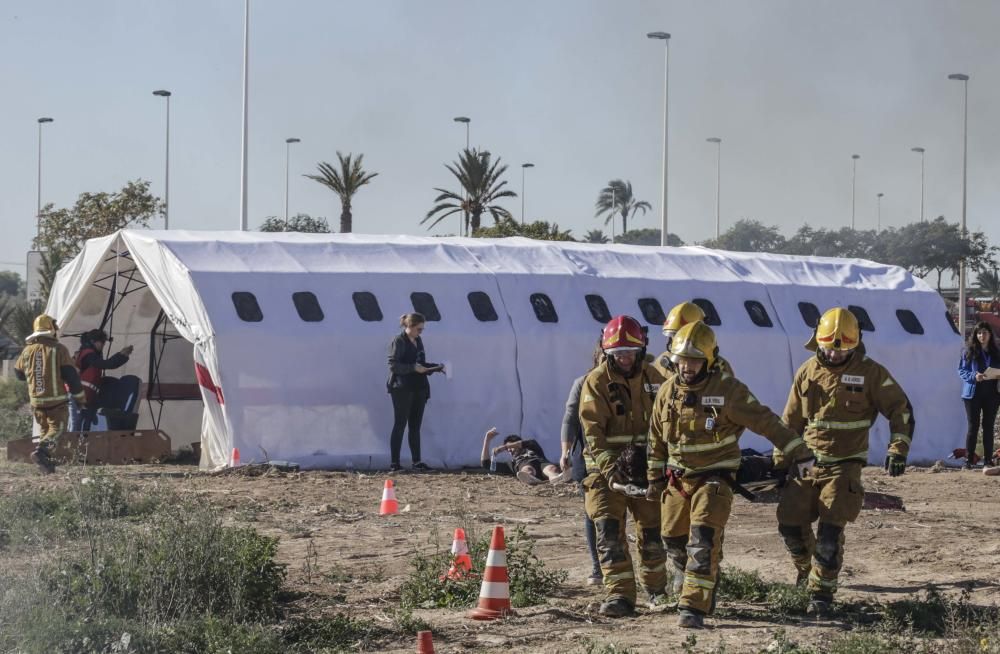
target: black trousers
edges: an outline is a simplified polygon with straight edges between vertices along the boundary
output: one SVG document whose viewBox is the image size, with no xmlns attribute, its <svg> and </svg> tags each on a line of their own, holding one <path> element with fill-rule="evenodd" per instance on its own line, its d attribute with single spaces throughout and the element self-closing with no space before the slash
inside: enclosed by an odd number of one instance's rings
<svg viewBox="0 0 1000 654">
<path fill-rule="evenodd" d="M 1000 406 L 1000 397 L 994 389 L 993 384 L 979 383 L 973 398 L 964 400 L 967 416 L 967 422 L 966 449 L 970 456 L 975 451 L 978 439 L 978 435 L 981 425 L 983 434 L 984 457 L 988 462 L 994 454 L 994 432 L 997 413 Z"/>
<path fill-rule="evenodd" d="M 425 406 L 428 400 L 429 393 L 425 390 L 393 389 L 390 393 L 392 399 L 394 414 L 394 422 L 390 438 L 391 456 L 392 463 L 399 464 L 404 429 L 408 429 L 408 441 L 412 462 L 421 462 L 420 437 L 421 425 Z"/>
</svg>

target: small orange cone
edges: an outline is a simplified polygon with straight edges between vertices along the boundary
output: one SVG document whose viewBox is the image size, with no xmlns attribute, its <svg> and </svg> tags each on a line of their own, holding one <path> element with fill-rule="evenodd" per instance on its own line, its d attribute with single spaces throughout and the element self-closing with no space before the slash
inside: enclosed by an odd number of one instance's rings
<svg viewBox="0 0 1000 654">
<path fill-rule="evenodd" d="M 395 494 L 393 481 L 387 479 L 385 483 L 380 508 L 380 515 L 394 515 L 399 513 L 398 503 Z"/>
<path fill-rule="evenodd" d="M 468 617 L 479 620 L 494 620 L 513 614 L 510 602 L 508 573 L 507 569 L 504 533 L 502 526 L 495 526 L 493 532 L 477 608 L 468 613 Z"/>
<path fill-rule="evenodd" d="M 434 649 L 432 635 L 432 631 L 419 631 L 417 634 L 417 654 L 434 654 Z"/>
<path fill-rule="evenodd" d="M 239 449 L 234 447 L 232 451 L 231 458 L 231 467 L 240 467 L 241 465 L 240 454 Z"/>
<path fill-rule="evenodd" d="M 452 563 L 447 573 L 439 578 L 443 581 L 446 578 L 454 580 L 460 580 L 471 571 L 472 564 L 467 545 L 464 529 L 460 528 L 456 528 L 454 535 L 453 544 L 451 549 L 452 559 Z"/>
</svg>

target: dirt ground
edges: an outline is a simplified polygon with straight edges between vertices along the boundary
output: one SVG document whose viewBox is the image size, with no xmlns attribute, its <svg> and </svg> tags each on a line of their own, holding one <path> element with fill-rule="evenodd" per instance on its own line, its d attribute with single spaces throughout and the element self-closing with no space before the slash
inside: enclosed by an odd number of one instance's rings
<svg viewBox="0 0 1000 654">
<path fill-rule="evenodd" d="M 467 525 L 482 535 L 495 525 L 524 526 L 536 543 L 536 551 L 551 567 L 568 570 L 569 580 L 547 604 L 518 610 L 516 617 L 490 624 L 468 620 L 460 610 L 418 610 L 413 613 L 432 625 L 436 652 L 581 652 L 588 641 L 629 646 L 641 652 L 681 645 L 689 634 L 676 628 L 676 614 L 670 610 L 642 611 L 636 619 L 608 620 L 592 613 L 602 589 L 584 585 L 590 566 L 582 533 L 583 502 L 574 485 L 529 488 L 513 480 L 474 473 L 398 474 L 395 478 L 401 514 L 380 518 L 378 508 L 386 473 L 309 472 L 258 477 L 202 474 L 186 466 L 128 466 L 107 468 L 113 474 L 143 485 L 154 484 L 198 496 L 223 508 L 231 519 L 281 538 L 279 558 L 289 566 L 289 587 L 337 600 L 353 617 L 371 619 L 389 626 L 398 587 L 408 573 L 411 552 L 435 542 L 448 547 L 454 527 Z M 841 598 L 893 600 L 914 596 L 921 590 L 935 585 L 948 593 L 971 587 L 973 603 L 994 604 L 1000 597 L 1000 477 L 986 477 L 980 472 L 910 468 L 902 478 L 891 479 L 877 467 L 865 470 L 866 490 L 899 495 L 907 506 L 904 512 L 867 510 L 848 529 Z M 760 571 L 765 580 L 791 582 L 795 575 L 776 531 L 773 503 L 751 504 L 737 497 L 726 536 L 725 564 Z M 843 623 L 789 620 L 783 624 L 747 619 L 710 618 L 706 629 L 697 633 L 697 652 L 723 642 L 727 652 L 762 651 L 780 626 L 795 642 L 817 645 L 845 629 Z M 86 473 L 68 466 L 52 477 L 42 478 L 28 465 L 0 464 L 0 494 L 21 493 L 35 487 L 66 484 Z M 415 652 L 414 639 L 402 636 L 384 652 Z M 333 569 L 347 571 L 351 581 L 339 583 L 325 574 Z"/>
</svg>

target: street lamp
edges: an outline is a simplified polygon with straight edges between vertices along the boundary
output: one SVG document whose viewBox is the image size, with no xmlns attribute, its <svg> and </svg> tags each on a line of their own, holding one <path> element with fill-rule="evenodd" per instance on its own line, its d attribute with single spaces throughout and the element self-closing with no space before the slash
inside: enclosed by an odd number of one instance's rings
<svg viewBox="0 0 1000 654">
<path fill-rule="evenodd" d="M 885 193 L 879 192 L 877 195 L 877 221 L 876 234 L 880 233 L 881 227 L 881 200 Z"/>
<path fill-rule="evenodd" d="M 968 81 L 970 77 L 965 74 L 950 74 L 947 79 L 963 82 L 964 92 L 963 115 L 963 158 L 962 191 L 961 230 L 962 237 L 966 238 L 967 180 L 967 146 L 968 124 Z M 963 257 L 959 265 L 959 303 L 960 307 L 959 320 L 959 330 L 963 338 L 965 337 L 966 317 L 966 265 Z"/>
<path fill-rule="evenodd" d="M 526 169 L 535 167 L 533 163 L 523 163 L 521 167 L 522 167 L 522 191 L 521 196 L 522 200 L 521 215 L 521 224 L 524 225 L 525 209 L 525 173 Z"/>
<path fill-rule="evenodd" d="M 856 171 L 857 161 L 861 156 L 857 154 L 852 154 L 852 206 L 851 227 L 852 231 L 855 230 L 855 209 L 856 187 Z"/>
<path fill-rule="evenodd" d="M 285 224 L 285 228 L 287 231 L 289 216 L 289 173 L 290 151 L 290 145 L 294 143 L 300 143 L 301 139 L 292 137 L 285 140 L 286 146 L 286 154 L 285 205 L 285 211 L 284 216 Z"/>
<path fill-rule="evenodd" d="M 248 74 L 249 31 L 250 13 L 250 0 L 245 0 L 244 31 L 243 64 L 242 103 L 241 177 L 240 222 L 240 231 L 246 231 L 248 227 L 247 203 L 248 198 Z"/>
<path fill-rule="evenodd" d="M 925 218 L 924 206 L 925 200 L 924 182 L 925 178 L 924 173 L 924 163 L 925 149 L 922 147 L 913 147 L 910 151 L 920 154 L 921 165 L 920 188 L 920 222 L 923 222 Z"/>
<path fill-rule="evenodd" d="M 710 143 L 717 144 L 717 169 L 716 192 L 716 230 L 715 237 L 717 241 L 720 237 L 720 227 L 721 223 L 720 214 L 720 200 L 721 178 L 721 138 L 715 137 L 711 137 L 705 140 Z"/>
<path fill-rule="evenodd" d="M 42 148 L 42 125 L 48 123 L 54 122 L 52 117 L 42 117 L 37 119 L 38 127 L 38 166 L 37 189 L 36 229 L 36 238 L 40 236 L 41 206 L 41 174 L 42 166 L 41 162 Z"/>
<path fill-rule="evenodd" d="M 471 118 L 463 116 L 459 116 L 454 118 L 453 117 L 453 122 L 464 123 L 466 128 L 466 149 L 469 149 L 470 145 L 470 128 Z"/>
<path fill-rule="evenodd" d="M 468 151 L 470 146 L 470 128 L 471 118 L 464 116 L 458 116 L 453 118 L 453 121 L 459 123 L 464 123 L 466 128 L 466 143 L 465 150 Z M 459 235 L 468 235 L 463 233 L 467 229 L 468 223 L 468 212 L 466 208 L 461 216 L 462 223 L 460 224 Z M 468 200 L 468 196 L 466 196 L 466 203 Z"/>
<path fill-rule="evenodd" d="M 668 241 L 668 126 L 669 70 L 669 44 L 670 34 L 665 32 L 650 32 L 646 36 L 651 39 L 663 40 L 665 47 L 664 116 L 664 138 L 662 162 L 663 176 L 661 195 L 661 246 L 667 245 Z"/>
<path fill-rule="evenodd" d="M 166 100 L 166 123 L 165 168 L 164 212 L 164 230 L 169 229 L 169 139 L 170 117 L 170 98 L 172 94 L 170 91 L 161 89 L 153 92 L 153 96 L 164 97 Z"/>
</svg>

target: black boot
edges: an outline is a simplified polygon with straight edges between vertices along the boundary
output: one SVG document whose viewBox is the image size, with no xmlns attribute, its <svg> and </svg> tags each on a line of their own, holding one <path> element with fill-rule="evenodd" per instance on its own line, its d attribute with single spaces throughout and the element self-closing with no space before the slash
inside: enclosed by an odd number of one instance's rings
<svg viewBox="0 0 1000 654">
<path fill-rule="evenodd" d="M 46 475 L 54 473 L 56 467 L 54 462 L 50 457 L 47 444 L 39 443 L 38 447 L 30 454 L 30 459 L 39 469 L 41 473 Z"/>
</svg>

